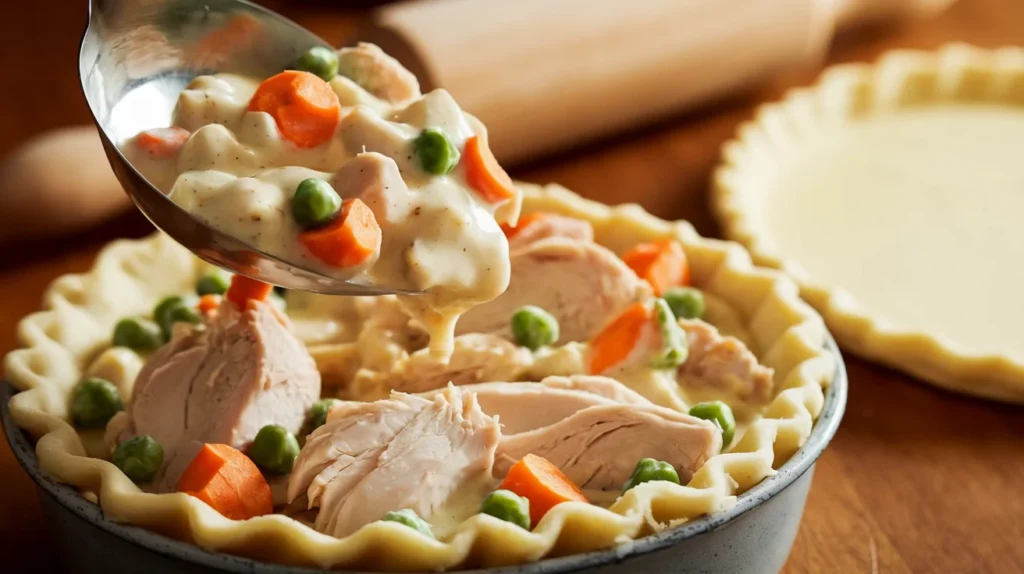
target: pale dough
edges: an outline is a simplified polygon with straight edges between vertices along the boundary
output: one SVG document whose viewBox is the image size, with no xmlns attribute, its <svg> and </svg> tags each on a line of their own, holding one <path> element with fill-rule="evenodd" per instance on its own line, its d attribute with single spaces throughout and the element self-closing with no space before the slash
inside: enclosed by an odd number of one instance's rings
<svg viewBox="0 0 1024 574">
<path fill-rule="evenodd" d="M 757 263 L 786 270 L 799 281 L 802 295 L 819 310 L 843 349 L 953 391 L 1024 405 L 1024 307 L 1017 298 L 1024 290 L 1024 235 L 1020 222 L 1024 206 L 1024 48 L 1011 47 L 989 50 L 954 42 L 935 51 L 894 50 L 872 64 L 842 64 L 827 69 L 814 87 L 792 90 L 782 101 L 765 105 L 724 149 L 722 164 L 715 173 L 712 205 L 726 236 L 746 244 Z"/>
<path fill-rule="evenodd" d="M 1024 182 L 1024 108 L 996 105 L 942 104 L 875 115 L 818 132 L 801 142 L 801 149 L 779 165 L 776 178 L 768 180 L 761 206 L 763 237 L 817 283 L 844 289 L 875 316 L 899 330 L 924 331 L 944 338 L 969 354 L 998 354 L 1024 360 Z"/>
</svg>

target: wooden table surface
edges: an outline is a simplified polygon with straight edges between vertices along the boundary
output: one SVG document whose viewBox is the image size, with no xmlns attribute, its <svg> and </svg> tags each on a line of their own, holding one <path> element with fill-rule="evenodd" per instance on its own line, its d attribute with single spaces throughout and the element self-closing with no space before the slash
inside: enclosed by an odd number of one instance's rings
<svg viewBox="0 0 1024 574">
<path fill-rule="evenodd" d="M 848 357 L 851 390 L 846 416 L 832 445 L 820 459 L 801 529 L 785 572 L 1024 573 L 1024 410 L 957 396 L 925 386 L 897 373 Z M 776 98 L 788 87 L 809 82 L 818 70 L 803 70 L 781 77 L 752 94 L 515 171 L 513 175 L 536 182 L 557 181 L 589 197 L 611 203 L 635 201 L 661 217 L 690 219 L 703 234 L 718 235 L 707 208 L 708 179 L 722 145 L 759 102 Z M 62 125 L 86 122 L 88 117 L 75 74 L 75 51 L 84 16 L 80 0 L 17 3 L 0 22 L 0 53 L 4 54 L 6 72 L 0 82 L 0 155 L 31 134 Z M 931 48 L 955 39 L 989 47 L 1024 42 L 1024 0 L 963 0 L 941 17 L 839 38 L 829 58 L 830 62 L 866 61 L 893 47 Z M 0 250 L 0 355 L 15 347 L 16 320 L 39 306 L 41 290 L 58 274 L 87 269 L 97 248 L 112 237 L 145 235 L 150 228 L 133 212 L 99 230 L 69 240 L 44 242 Z M 47 544 L 47 530 L 33 487 L 4 442 L 0 449 L 0 557 L 30 556 L 35 558 L 18 572 L 59 572 Z M 341 44 L 359 13 L 321 8 L 297 9 L 294 2 L 283 10 L 330 41 Z M 47 76 L 44 84 L 28 84 L 41 73 Z"/>
</svg>

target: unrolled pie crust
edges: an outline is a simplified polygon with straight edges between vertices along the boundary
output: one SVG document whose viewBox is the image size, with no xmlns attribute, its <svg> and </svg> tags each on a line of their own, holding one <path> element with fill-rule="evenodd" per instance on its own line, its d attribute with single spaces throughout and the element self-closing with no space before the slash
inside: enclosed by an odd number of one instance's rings
<svg viewBox="0 0 1024 574">
<path fill-rule="evenodd" d="M 737 244 L 701 238 L 688 223 L 660 221 L 634 205 L 613 208 L 586 200 L 558 186 L 538 187 L 524 184 L 524 211 L 550 211 L 590 220 L 596 240 L 620 254 L 635 243 L 670 236 L 680 239 L 689 258 L 694 283 L 732 309 L 760 362 L 774 369 L 776 394 L 758 419 L 751 423 L 726 454 L 712 456 L 685 487 L 666 482 L 645 483 L 631 490 L 608 509 L 576 502 L 562 504 L 550 511 L 532 532 L 482 514 L 464 522 L 444 541 L 430 540 L 405 527 L 391 522 L 372 523 L 344 539 L 327 536 L 285 515 L 268 515 L 244 521 L 230 521 L 199 500 L 184 494 L 145 494 L 109 461 L 87 457 L 88 432 L 81 437 L 68 423 L 68 394 L 83 375 L 105 376 L 123 389 L 132 382 L 141 362 L 134 353 L 108 348 L 111 329 L 120 316 L 146 313 L 163 296 L 190 290 L 206 266 L 162 233 L 140 241 L 118 241 L 103 250 L 89 273 L 59 277 L 44 295 L 44 310 L 26 317 L 19 325 L 20 348 L 5 357 L 6 377 L 21 391 L 10 400 L 14 422 L 38 439 L 36 451 L 40 467 L 60 481 L 97 495 L 106 517 L 146 527 L 196 543 L 203 548 L 288 564 L 379 571 L 433 571 L 466 566 L 502 566 L 603 548 L 734 505 L 736 496 L 775 472 L 805 442 L 824 404 L 823 388 L 831 382 L 837 364 L 825 346 L 827 334 L 822 318 L 800 299 L 796 285 L 779 272 L 754 268 L 746 251 Z M 311 347 L 314 356 L 330 351 Z"/>
<path fill-rule="evenodd" d="M 781 102 L 765 106 L 725 149 L 724 163 L 717 172 L 712 204 L 727 236 L 746 245 L 758 263 L 786 270 L 799 281 L 803 296 L 820 311 L 840 344 L 856 353 L 958 392 L 1024 404 L 1024 49 L 1014 48 L 986 51 L 956 43 L 933 53 L 896 51 L 872 65 L 844 65 L 828 70 L 815 88 L 795 90 Z"/>
</svg>

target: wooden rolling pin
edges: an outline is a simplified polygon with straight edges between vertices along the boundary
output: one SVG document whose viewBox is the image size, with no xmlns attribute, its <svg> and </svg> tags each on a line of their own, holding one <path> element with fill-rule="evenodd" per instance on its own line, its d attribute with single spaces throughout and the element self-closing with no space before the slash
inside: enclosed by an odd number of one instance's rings
<svg viewBox="0 0 1024 574">
<path fill-rule="evenodd" d="M 356 39 L 374 42 L 401 61 L 420 78 L 424 88 L 445 87 L 464 108 L 479 117 L 488 128 L 491 147 L 497 158 L 509 165 L 653 121 L 742 88 L 791 67 L 824 59 L 835 29 L 868 21 L 919 16 L 947 8 L 954 0 L 516 0 L 437 0 L 399 3 L 378 10 L 370 23 L 356 34 Z"/>
<path fill-rule="evenodd" d="M 376 42 L 415 72 L 425 88 L 443 87 L 488 126 L 492 149 L 504 164 L 510 165 L 598 137 L 646 123 L 744 87 L 788 67 L 822 60 L 836 28 L 870 20 L 910 17 L 940 11 L 956 0 L 516 0 L 424 0 L 384 6 L 352 39 Z M 127 209 L 129 202 L 109 169 L 92 125 L 55 131 L 29 141 L 0 162 L 0 243 L 82 230 Z"/>
</svg>

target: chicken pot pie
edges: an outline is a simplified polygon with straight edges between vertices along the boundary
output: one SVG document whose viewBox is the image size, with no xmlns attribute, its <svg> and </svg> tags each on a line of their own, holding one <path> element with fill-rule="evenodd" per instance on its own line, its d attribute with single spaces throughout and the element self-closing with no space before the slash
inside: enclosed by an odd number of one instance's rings
<svg viewBox="0 0 1024 574">
<path fill-rule="evenodd" d="M 800 447 L 810 432 L 835 369 L 822 320 L 798 298 L 796 286 L 775 273 L 754 268 L 739 245 L 700 238 L 688 224 L 660 221 L 635 206 L 606 207 L 555 186 L 512 185 L 491 161 L 458 169 L 448 165 L 487 142 L 443 92 L 420 96 L 411 84 L 352 80 L 362 68 L 340 55 L 348 79 L 331 78 L 330 89 L 352 101 L 334 130 L 271 115 L 256 122 L 268 139 L 246 141 L 244 119 L 267 113 L 231 100 L 252 86 L 234 78 L 201 78 L 184 94 L 180 117 L 202 117 L 202 126 L 141 135 L 124 148 L 152 155 L 154 178 L 165 169 L 172 198 L 215 225 L 248 227 L 254 213 L 264 218 L 277 246 L 317 258 L 321 244 L 302 234 L 338 227 L 352 232 L 334 254 L 366 256 L 341 272 L 371 273 L 378 264 L 438 268 L 468 293 L 484 273 L 507 276 L 470 305 L 454 307 L 452 328 L 438 329 L 422 306 L 395 297 L 347 298 L 273 290 L 270 286 L 210 268 L 162 234 L 106 247 L 89 273 L 59 277 L 45 294 L 44 308 L 18 325 L 23 348 L 6 356 L 6 374 L 21 391 L 10 402 L 15 421 L 37 438 L 40 467 L 98 501 L 106 515 L 219 551 L 288 564 L 384 571 L 438 570 L 515 564 L 612 546 L 732 506 L 737 496 L 770 475 Z M 390 253 L 386 247 L 395 190 L 406 207 L 459 197 L 439 234 Z M 347 120 L 379 149 L 344 156 L 334 179 L 275 164 L 329 157 Z M 366 237 L 345 224 L 358 199 L 381 233 Z M 460 242 L 480 239 L 495 259 L 460 254 Z M 424 131 L 438 128 L 431 152 L 411 163 Z M 217 155 L 230 151 L 276 158 L 255 166 Z M 362 47 L 395 78 L 405 76 L 372 48 Z M 318 97 L 326 94 L 308 77 L 287 76 Z M 449 338 L 445 354 L 432 349 L 435 337 Z M 267 109 L 291 99 L 273 96 Z M 223 166 L 197 165 L 211 156 Z M 415 171 L 433 165 L 432 178 Z M 208 146 L 193 156 L 189 146 Z"/>
</svg>

